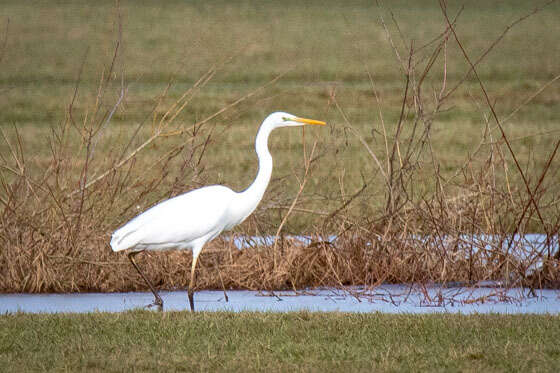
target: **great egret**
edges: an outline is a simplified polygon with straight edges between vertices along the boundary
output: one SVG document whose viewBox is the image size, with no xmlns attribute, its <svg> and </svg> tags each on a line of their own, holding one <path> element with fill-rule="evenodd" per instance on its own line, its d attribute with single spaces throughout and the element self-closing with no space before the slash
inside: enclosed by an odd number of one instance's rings
<svg viewBox="0 0 560 373">
<path fill-rule="evenodd" d="M 129 249 L 128 258 L 150 288 L 155 297 L 154 304 L 162 311 L 163 301 L 147 277 L 141 272 L 134 259 L 135 255 L 145 250 L 192 249 L 193 256 L 188 294 L 191 311 L 194 311 L 193 289 L 195 282 L 195 271 L 197 260 L 205 244 L 225 230 L 229 230 L 246 219 L 255 209 L 261 200 L 270 180 L 273 165 L 272 158 L 268 149 L 268 137 L 273 130 L 280 127 L 289 127 L 307 125 L 325 125 L 325 122 L 297 117 L 283 112 L 276 112 L 269 115 L 262 123 L 256 137 L 255 148 L 259 162 L 258 173 L 253 183 L 241 193 L 221 185 L 208 186 L 194 190 L 159 203 L 142 213 L 114 232 L 111 241 L 112 250 L 116 252 Z"/>
</svg>

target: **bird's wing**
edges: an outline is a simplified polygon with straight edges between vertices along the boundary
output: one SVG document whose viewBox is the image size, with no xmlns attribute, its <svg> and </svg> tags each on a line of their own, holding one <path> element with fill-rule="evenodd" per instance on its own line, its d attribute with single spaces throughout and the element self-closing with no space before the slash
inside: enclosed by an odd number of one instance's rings
<svg viewBox="0 0 560 373">
<path fill-rule="evenodd" d="M 227 215 L 229 206 L 235 193 L 227 187 L 219 186 L 211 186 L 192 191 L 157 204 L 133 219 L 114 233 L 111 241 L 111 245 L 114 251 L 124 250 L 138 246 L 145 248 L 166 248 L 180 245 L 188 246 L 190 242 L 216 231 L 220 232 L 227 223 Z"/>
</svg>

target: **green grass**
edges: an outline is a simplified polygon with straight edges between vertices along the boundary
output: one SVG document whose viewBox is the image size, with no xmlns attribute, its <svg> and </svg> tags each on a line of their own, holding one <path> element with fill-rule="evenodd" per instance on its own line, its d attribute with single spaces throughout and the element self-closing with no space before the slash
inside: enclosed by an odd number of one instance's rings
<svg viewBox="0 0 560 373">
<path fill-rule="evenodd" d="M 0 316 L 0 368 L 4 371 L 291 371 L 387 371 L 538 372 L 555 371 L 560 363 L 560 348 L 556 340 L 560 332 L 560 321 L 557 316 L 515 315 L 401 315 L 322 313 L 194 313 L 178 312 L 160 313 L 137 311 L 120 314 L 29 315 L 21 314 Z"/>
<path fill-rule="evenodd" d="M 277 83 L 214 122 L 218 129 L 204 159 L 208 183 L 224 183 L 238 190 L 247 187 L 258 168 L 252 147 L 256 127 L 267 114 L 278 109 L 329 122 L 330 128 L 306 130 L 306 142 L 317 139 L 325 157 L 316 165 L 304 197 L 318 202 L 312 208 L 335 207 L 362 187 L 362 180 L 379 172 L 357 139 L 346 130 L 343 117 L 331 100 L 333 93 L 352 125 L 361 133 L 383 163 L 385 155 L 378 110 L 367 73 L 371 73 L 381 98 L 381 109 L 391 139 L 399 116 L 405 79 L 382 24 L 383 19 L 400 54 L 405 56 L 412 41 L 417 49 L 444 31 L 444 23 L 437 0 L 380 2 L 381 6 L 372 1 L 248 2 L 203 1 L 121 2 L 122 37 L 108 107 L 116 99 L 121 73 L 129 87 L 127 97 L 106 132 L 108 138 L 149 118 L 156 97 L 162 93 L 169 82 L 173 82 L 166 103 L 175 100 L 212 65 L 220 66 L 215 76 L 178 118 L 179 125 L 189 125 L 285 72 Z M 75 105 L 78 122 L 90 112 L 100 78 L 111 62 L 119 30 L 119 16 L 113 2 L 64 2 L 4 1 L 0 15 L 0 42 L 7 29 L 7 40 L 0 64 L 0 126 L 18 125 L 32 160 L 49 156 L 48 128 L 64 121 L 82 63 L 79 95 Z M 478 69 L 500 116 L 504 117 L 558 73 L 559 48 L 555 48 L 560 30 L 560 5 L 555 3 L 513 27 Z M 451 176 L 481 141 L 488 112 L 476 81 L 471 78 L 457 91 L 434 122 L 431 140 L 445 177 Z M 558 81 L 504 124 L 513 147 L 530 180 L 537 180 L 558 134 L 560 87 Z M 522 1 L 493 2 L 469 1 L 461 15 L 456 30 L 474 60 L 513 22 L 530 12 L 536 4 Z M 292 173 L 302 165 L 301 131 L 276 132 L 271 140 L 275 164 L 274 177 L 291 177 L 278 187 L 294 196 L 299 185 Z M 454 85 L 464 74 L 468 66 L 452 40 L 448 46 L 448 88 Z M 384 194 L 370 189 L 363 194 L 363 214 L 371 214 L 384 203 Z M 428 98 L 439 89 L 443 64 L 438 58 L 424 88 Z M 520 181 L 510 156 L 504 151 L 514 186 Z M 450 0 L 448 13 L 455 14 L 462 4 Z M 420 67 L 431 52 L 429 47 L 419 54 Z M 493 139 L 501 138 L 498 129 L 492 126 Z M 558 191 L 557 186 L 545 180 L 544 186 Z M 0 152 L 7 152 L 5 143 L 0 141 Z M 292 218 L 291 222 L 301 229 L 304 225 Z M 459 177 L 452 182 L 465 183 Z M 427 180 L 426 189 L 434 188 Z"/>
</svg>

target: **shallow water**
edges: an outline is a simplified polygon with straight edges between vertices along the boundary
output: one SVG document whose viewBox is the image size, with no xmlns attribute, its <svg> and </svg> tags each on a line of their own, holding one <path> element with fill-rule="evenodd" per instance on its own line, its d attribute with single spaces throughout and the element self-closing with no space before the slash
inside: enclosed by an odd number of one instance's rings
<svg viewBox="0 0 560 373">
<path fill-rule="evenodd" d="M 552 290 L 538 290 L 535 297 L 529 297 L 527 289 L 516 288 L 507 290 L 492 288 L 443 288 L 439 287 L 421 288 L 402 285 L 383 285 L 371 291 L 361 291 L 355 288 L 349 291 L 333 290 L 312 290 L 296 293 L 292 291 L 271 292 L 243 291 L 228 291 L 229 302 L 226 302 L 222 291 L 200 291 L 195 293 L 195 309 L 201 311 L 260 311 L 287 312 L 304 310 L 327 312 L 371 312 L 420 314 L 429 313 L 489 313 L 512 314 L 524 313 L 539 314 L 560 314 L 560 291 Z M 144 307 L 154 301 L 151 293 L 132 292 L 126 293 L 41 294 L 8 294 L 0 295 L 0 313 L 24 312 L 29 313 L 69 313 L 104 312 L 120 312 Z M 187 310 L 188 302 L 185 291 L 162 292 L 159 294 L 163 297 L 165 311 Z"/>
</svg>

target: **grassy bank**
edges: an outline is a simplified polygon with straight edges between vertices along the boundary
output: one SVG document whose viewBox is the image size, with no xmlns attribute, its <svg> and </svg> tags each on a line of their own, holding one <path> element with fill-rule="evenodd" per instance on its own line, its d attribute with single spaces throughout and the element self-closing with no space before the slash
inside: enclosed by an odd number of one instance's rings
<svg viewBox="0 0 560 373">
<path fill-rule="evenodd" d="M 222 183 L 240 191 L 250 183 L 258 169 L 252 143 L 259 122 L 276 109 L 329 122 L 329 128 L 277 131 L 270 140 L 276 166 L 269 189 L 257 211 L 233 233 L 246 236 L 276 234 L 283 221 L 279 245 L 237 252 L 227 240 L 216 240 L 201 257 L 200 287 L 271 288 L 311 286 L 373 285 L 385 282 L 508 280 L 510 285 L 559 286 L 560 253 L 556 251 L 560 221 L 560 187 L 558 183 L 559 57 L 557 47 L 559 3 L 495 2 L 443 3 L 427 1 L 411 2 L 260 2 L 98 2 L 94 7 L 85 2 L 4 2 L 0 14 L 0 245 L 1 292 L 118 291 L 145 288 L 127 261 L 109 250 L 110 232 L 153 203 L 203 185 Z M 191 257 L 183 253 L 155 255 L 141 262 L 159 287 L 184 287 Z M 543 232 L 548 239 L 542 246 L 508 239 L 513 233 Z M 306 233 L 314 236 L 311 246 L 283 239 L 287 233 Z M 324 236 L 338 235 L 335 243 L 325 243 Z M 468 234 L 487 233 L 482 241 Z M 536 263 L 544 263 L 540 271 L 531 271 Z"/>
<path fill-rule="evenodd" d="M 524 371 L 553 372 L 560 362 L 560 350 L 556 342 L 560 330 L 558 317 L 526 315 L 507 316 L 413 315 L 291 313 L 287 314 L 252 313 L 175 313 L 130 312 L 121 314 L 59 315 L 10 315 L 0 317 L 0 365 L 4 371 L 74 371 L 78 370 L 109 371 L 157 371 L 283 371 L 287 370 L 320 371 L 339 371 L 343 369 L 353 371 L 452 371 L 475 372 Z"/>
</svg>

